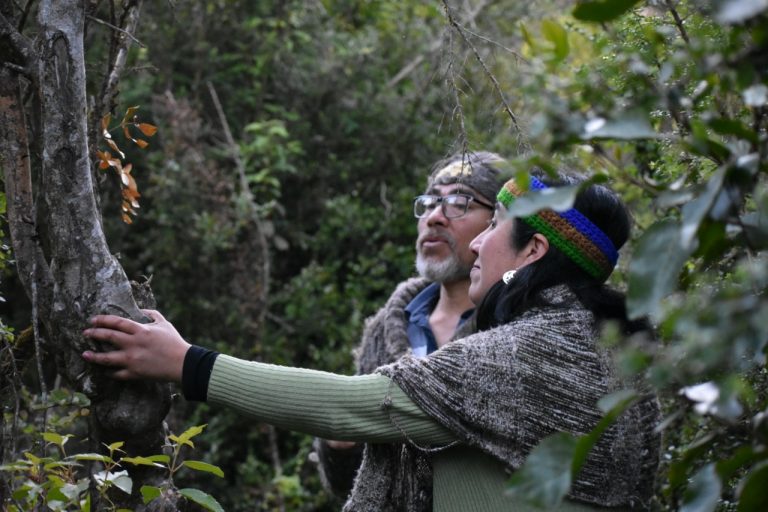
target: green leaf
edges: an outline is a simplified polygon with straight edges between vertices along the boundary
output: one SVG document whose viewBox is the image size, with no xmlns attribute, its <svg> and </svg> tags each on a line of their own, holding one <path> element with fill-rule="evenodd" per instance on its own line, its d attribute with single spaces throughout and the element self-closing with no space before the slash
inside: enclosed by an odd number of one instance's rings
<svg viewBox="0 0 768 512">
<path fill-rule="evenodd" d="M 207 425 L 205 423 L 204 425 L 196 426 L 191 427 L 183 433 L 178 436 L 170 435 L 169 438 L 177 444 L 182 445 L 187 445 L 194 448 L 194 444 L 189 440 L 192 438 L 202 433 Z"/>
<path fill-rule="evenodd" d="M 525 462 L 512 476 L 507 494 L 547 510 L 552 510 L 558 507 L 570 489 L 572 477 L 571 467 L 577 446 L 577 440 L 573 435 L 560 432 L 546 438 L 532 450 Z"/>
<path fill-rule="evenodd" d="M 224 473 L 219 467 L 202 461 L 191 460 L 187 460 L 183 462 L 184 466 L 188 467 L 197 471 L 212 473 L 222 478 L 224 477 Z"/>
<path fill-rule="evenodd" d="M 723 166 L 716 171 L 710 178 L 703 193 L 693 200 L 684 205 L 682 209 L 682 223 L 680 243 L 684 249 L 692 251 L 695 250 L 698 240 L 696 238 L 700 226 L 715 203 L 723 185 L 723 181 L 727 168 Z"/>
<path fill-rule="evenodd" d="M 112 464 L 115 462 L 111 457 L 96 453 L 83 453 L 79 454 L 76 454 L 72 456 L 68 457 L 68 459 L 73 459 L 79 461 L 95 461 L 102 462 L 106 464 Z"/>
<path fill-rule="evenodd" d="M 741 483 L 740 488 L 737 512 L 747 512 L 763 510 L 768 510 L 768 492 L 765 491 L 768 487 L 768 461 L 764 461 L 752 468 Z"/>
<path fill-rule="evenodd" d="M 758 15 L 768 8 L 768 2 L 752 0 L 722 0 L 720 4 L 716 17 L 718 22 L 726 24 L 734 24 L 741 23 Z"/>
<path fill-rule="evenodd" d="M 720 497 L 722 484 L 715 470 L 714 464 L 708 464 L 696 473 L 692 479 L 691 483 L 684 496 L 683 504 L 679 510 L 682 512 L 713 512 L 716 508 Z"/>
<path fill-rule="evenodd" d="M 561 25 L 554 21 L 544 19 L 541 24 L 542 36 L 553 44 L 553 53 L 555 61 L 562 61 L 567 57 L 570 51 L 567 32 Z"/>
<path fill-rule="evenodd" d="M 599 23 L 611 21 L 619 17 L 634 7 L 640 0 L 598 0 L 596 1 L 587 1 L 579 3 L 573 10 L 572 15 L 579 20 Z"/>
<path fill-rule="evenodd" d="M 143 502 L 145 505 L 147 504 L 161 495 L 161 490 L 159 487 L 144 485 L 140 489 L 142 496 Z"/>
<path fill-rule="evenodd" d="M 118 441 L 107 445 L 108 450 L 112 453 L 117 450 L 123 451 L 119 449 L 125 444 L 123 441 Z"/>
<path fill-rule="evenodd" d="M 544 209 L 551 209 L 557 211 L 565 211 L 572 207 L 576 196 L 581 187 L 578 186 L 567 186 L 561 187 L 550 188 L 540 191 L 531 191 L 514 200 L 507 212 L 507 216 L 518 217 L 532 215 Z"/>
<path fill-rule="evenodd" d="M 597 443 L 602 435 L 626 409 L 633 405 L 637 398 L 637 394 L 634 390 L 624 389 L 612 393 L 601 398 L 598 402 L 598 406 L 605 414 L 598 423 L 588 434 L 578 437 L 571 465 L 572 475 L 575 477 L 581 469 L 594 445 Z"/>
<path fill-rule="evenodd" d="M 186 498 L 194 502 L 208 510 L 215 512 L 224 512 L 224 510 L 218 502 L 211 496 L 197 489 L 187 488 L 179 489 L 179 493 Z"/>
<path fill-rule="evenodd" d="M 149 466 L 162 467 L 162 464 L 156 462 L 150 458 L 137 456 L 138 457 L 124 457 L 120 459 L 120 462 L 127 462 L 134 465 L 145 465 Z"/>
<path fill-rule="evenodd" d="M 123 470 L 124 471 L 114 472 L 101 471 L 93 475 L 93 476 L 97 483 L 103 486 L 111 484 L 115 486 L 127 494 L 131 494 L 133 482 L 127 471 Z"/>
<path fill-rule="evenodd" d="M 580 136 L 583 140 L 606 139 L 624 140 L 655 139 L 659 137 L 652 127 L 646 114 L 639 111 L 629 111 L 614 119 L 595 118 L 586 122 Z"/>
<path fill-rule="evenodd" d="M 632 319 L 648 315 L 659 317 L 661 313 L 661 301 L 675 289 L 683 265 L 693 250 L 682 247 L 681 241 L 681 226 L 677 221 L 663 220 L 651 226 L 638 240 L 629 266 L 627 302 L 628 313 Z"/>
</svg>

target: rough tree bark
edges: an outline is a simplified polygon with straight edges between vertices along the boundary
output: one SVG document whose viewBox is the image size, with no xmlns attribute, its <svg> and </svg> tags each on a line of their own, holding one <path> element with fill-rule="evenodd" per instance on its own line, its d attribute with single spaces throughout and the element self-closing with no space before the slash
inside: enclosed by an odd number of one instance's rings
<svg viewBox="0 0 768 512">
<path fill-rule="evenodd" d="M 18 29 L 20 20 L 28 15 L 17 10 L 18 2 L 0 0 L 0 165 L 5 175 L 9 228 L 20 278 L 32 302 L 35 320 L 41 324 L 46 353 L 55 356 L 57 370 L 74 389 L 84 392 L 91 400 L 91 438 L 96 448 L 117 440 L 126 441 L 125 449 L 133 456 L 162 453 L 163 421 L 171 404 L 168 386 L 155 383 L 117 383 L 83 362 L 80 355 L 90 344 L 80 335 L 90 316 L 100 313 L 116 313 L 139 320 L 143 318 L 122 267 L 110 253 L 103 232 L 92 180 L 92 156 L 89 151 L 88 124 L 83 38 L 86 16 L 86 0 L 43 0 L 38 5 L 36 41 L 29 41 Z M 142 484 L 158 485 L 161 476 L 144 471 L 133 471 L 134 493 L 132 501 L 122 504 L 133 509 L 141 509 L 138 490 Z M 139 1 L 123 2 L 123 7 L 138 11 Z"/>
</svg>

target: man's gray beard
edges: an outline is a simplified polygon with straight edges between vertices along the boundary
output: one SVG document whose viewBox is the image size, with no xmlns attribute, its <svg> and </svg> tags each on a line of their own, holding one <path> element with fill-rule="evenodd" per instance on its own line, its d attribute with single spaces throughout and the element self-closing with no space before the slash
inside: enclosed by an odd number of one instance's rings
<svg viewBox="0 0 768 512">
<path fill-rule="evenodd" d="M 472 264 L 467 265 L 463 264 L 455 253 L 451 253 L 450 257 L 442 260 L 436 260 L 433 258 L 427 258 L 417 252 L 416 265 L 417 272 L 420 276 L 431 281 L 440 283 L 453 282 L 468 278 L 472 267 Z"/>
</svg>

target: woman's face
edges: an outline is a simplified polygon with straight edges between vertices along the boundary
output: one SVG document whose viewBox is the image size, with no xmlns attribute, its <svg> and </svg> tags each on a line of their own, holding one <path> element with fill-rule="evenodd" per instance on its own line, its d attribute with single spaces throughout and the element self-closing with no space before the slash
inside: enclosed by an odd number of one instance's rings
<svg viewBox="0 0 768 512">
<path fill-rule="evenodd" d="M 470 244 L 470 248 L 477 256 L 470 274 L 471 282 L 469 290 L 469 297 L 475 305 L 479 305 L 483 298 L 491 287 L 500 280 L 505 272 L 517 269 L 530 262 L 529 255 L 529 245 L 519 251 L 513 249 L 511 242 L 515 218 L 506 216 L 506 210 L 502 205 L 497 205 L 494 215 L 487 228 L 476 237 Z"/>
</svg>

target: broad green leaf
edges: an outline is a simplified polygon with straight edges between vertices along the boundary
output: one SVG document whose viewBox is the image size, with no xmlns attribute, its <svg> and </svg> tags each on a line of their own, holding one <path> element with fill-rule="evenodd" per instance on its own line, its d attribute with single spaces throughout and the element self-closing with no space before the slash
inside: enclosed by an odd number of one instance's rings
<svg viewBox="0 0 768 512">
<path fill-rule="evenodd" d="M 110 452 L 111 453 L 117 450 L 120 450 L 125 443 L 122 441 L 118 441 L 107 445 L 107 447 Z"/>
<path fill-rule="evenodd" d="M 582 140 L 605 139 L 628 140 L 649 139 L 655 139 L 659 136 L 652 127 L 648 119 L 647 114 L 637 111 L 630 111 L 614 119 L 594 118 L 585 123 L 581 136 Z"/>
<path fill-rule="evenodd" d="M 97 483 L 102 486 L 112 484 L 127 494 L 131 494 L 133 482 L 127 471 L 123 470 L 124 471 L 115 472 L 101 471 L 93 474 L 93 477 Z"/>
<path fill-rule="evenodd" d="M 580 188 L 579 186 L 568 186 L 564 187 L 549 188 L 542 191 L 531 191 L 514 200 L 507 212 L 507 216 L 520 217 L 536 214 L 535 213 L 544 209 L 551 209 L 557 211 L 565 211 L 572 207 L 576 196 Z"/>
<path fill-rule="evenodd" d="M 24 454 L 27 459 L 31 462 L 35 464 L 39 464 L 44 460 L 29 452 L 25 452 Z"/>
<path fill-rule="evenodd" d="M 763 510 L 768 510 L 768 492 L 765 491 L 768 489 L 768 461 L 764 461 L 752 468 L 742 481 L 740 486 L 737 512 L 747 512 Z"/>
<path fill-rule="evenodd" d="M 685 484 L 692 468 L 699 457 L 712 447 L 712 443 L 716 441 L 714 433 L 707 433 L 698 438 L 684 448 L 681 455 L 671 461 L 667 478 L 672 489 L 676 489 Z"/>
<path fill-rule="evenodd" d="M 675 290 L 682 267 L 693 250 L 683 248 L 681 241 L 681 225 L 675 221 L 665 220 L 652 225 L 638 240 L 629 266 L 627 302 L 628 313 L 631 318 L 637 318 L 649 315 L 657 318 L 661 312 L 661 301 Z"/>
<path fill-rule="evenodd" d="M 161 495 L 161 489 L 157 487 L 153 486 L 143 485 L 140 489 L 142 496 L 143 502 L 145 505 L 147 504 Z"/>
<path fill-rule="evenodd" d="M 217 466 L 201 461 L 191 460 L 187 460 L 183 462 L 184 466 L 188 467 L 197 471 L 212 473 L 218 476 L 223 478 L 224 474 L 222 470 Z"/>
<path fill-rule="evenodd" d="M 572 14 L 575 18 L 584 21 L 603 23 L 616 19 L 634 7 L 640 0 L 598 0 L 596 1 L 587 1 L 579 3 L 574 9 Z"/>
<path fill-rule="evenodd" d="M 147 457 L 142 457 L 138 456 L 136 457 L 124 457 L 120 459 L 120 462 L 127 462 L 134 465 L 144 465 L 151 466 L 162 467 L 162 464 L 158 463 Z"/>
<path fill-rule="evenodd" d="M 750 129 L 740 121 L 737 119 L 715 118 L 707 121 L 707 125 L 720 135 L 738 137 L 746 140 L 752 143 L 758 143 L 758 136 L 756 132 Z"/>
<path fill-rule="evenodd" d="M 546 510 L 552 510 L 558 507 L 570 489 L 572 478 L 571 467 L 577 445 L 577 440 L 573 435 L 560 432 L 546 438 L 535 448 L 531 452 L 525 462 L 512 476 L 507 494 L 535 505 Z"/>
<path fill-rule="evenodd" d="M 171 440 L 178 444 L 187 445 L 194 448 L 194 444 L 189 440 L 192 438 L 202 433 L 207 425 L 203 423 L 203 425 L 191 427 L 178 436 L 172 435 L 168 436 Z"/>
<path fill-rule="evenodd" d="M 756 16 L 768 9 L 768 1 L 764 0 L 722 0 L 719 4 L 719 8 L 716 14 L 716 18 L 720 23 L 729 24 L 734 24 L 743 22 Z"/>
<path fill-rule="evenodd" d="M 722 484 L 715 470 L 714 464 L 708 464 L 696 473 L 693 477 L 690 485 L 686 491 L 680 512 L 713 512 L 716 508 L 720 497 Z"/>
<path fill-rule="evenodd" d="M 55 469 L 63 467 L 79 466 L 78 462 L 70 461 L 53 461 L 44 465 L 43 467 L 45 471 L 50 471 L 51 469 Z"/>
<path fill-rule="evenodd" d="M 693 200 L 684 205 L 682 209 L 682 220 L 683 224 L 681 229 L 680 244 L 687 250 L 693 251 L 696 247 L 696 238 L 700 225 L 707 215 L 717 199 L 718 195 L 722 189 L 724 176 L 727 168 L 723 166 L 716 171 L 710 178 L 703 193 Z"/>
<path fill-rule="evenodd" d="M 111 457 L 96 453 L 82 453 L 80 454 L 76 454 L 72 456 L 68 457 L 69 458 L 80 461 L 95 461 L 102 462 L 108 464 L 112 464 L 115 462 Z"/>
<path fill-rule="evenodd" d="M 568 33 L 561 25 L 554 21 L 550 20 L 543 20 L 541 25 L 542 33 L 545 39 L 551 42 L 553 46 L 553 53 L 555 61 L 562 61 L 568 56 L 570 49 L 569 50 Z"/>
<path fill-rule="evenodd" d="M 637 398 L 637 394 L 634 390 L 624 389 L 612 393 L 601 398 L 598 402 L 598 406 L 605 414 L 594 428 L 590 432 L 585 435 L 578 437 L 571 465 L 572 475 L 575 477 L 581 469 L 594 445 L 598 442 L 603 433 L 610 427 L 621 414 L 635 402 Z"/>
<path fill-rule="evenodd" d="M 224 512 L 224 510 L 218 502 L 211 496 L 197 489 L 187 488 L 179 489 L 179 493 L 186 498 L 213 512 Z"/>
<path fill-rule="evenodd" d="M 170 461 L 170 456 L 163 454 L 157 454 L 159 455 L 155 455 L 147 457 L 146 458 L 151 461 L 164 464 L 168 464 Z"/>
</svg>

